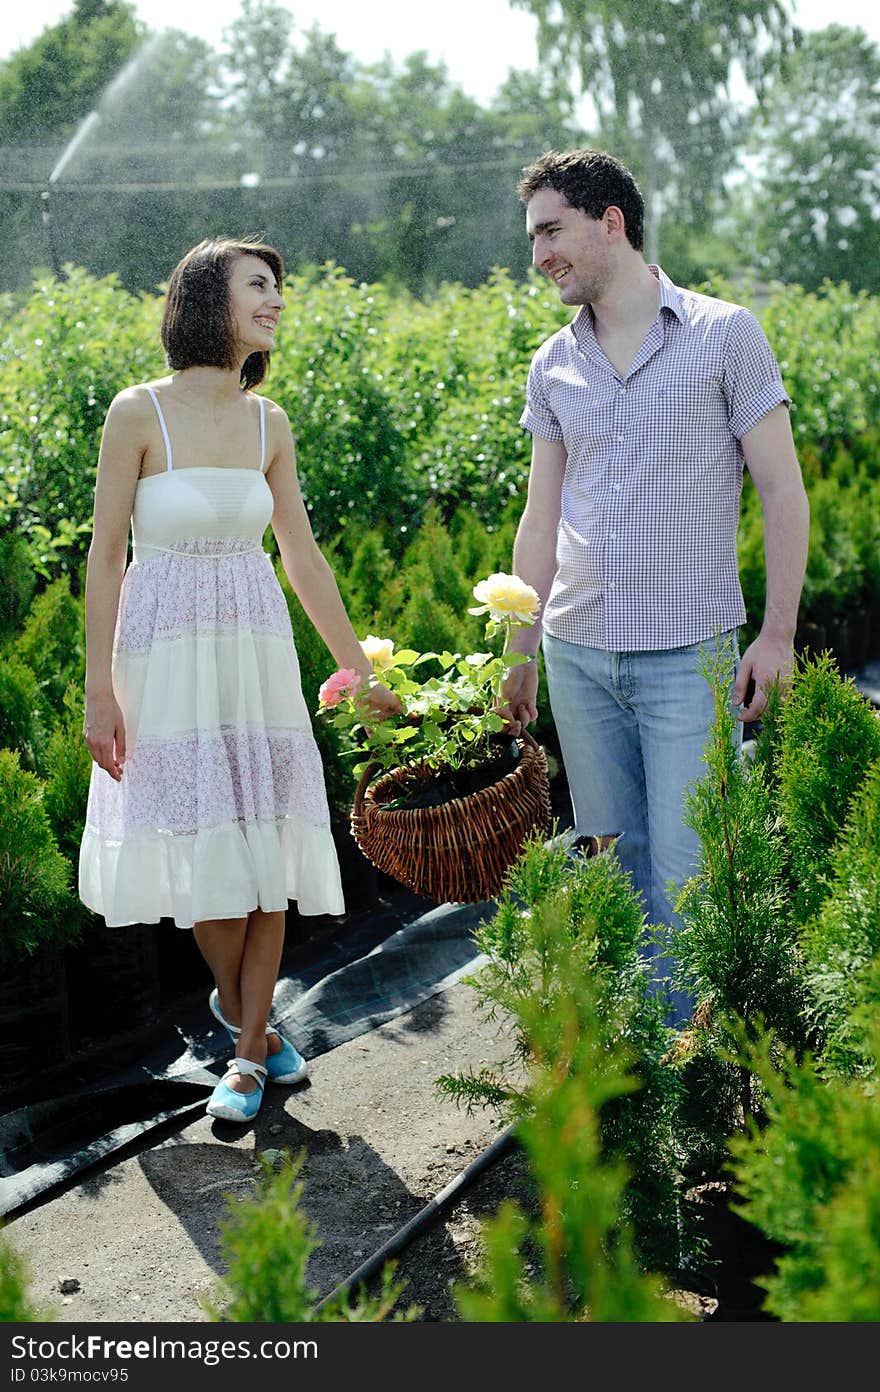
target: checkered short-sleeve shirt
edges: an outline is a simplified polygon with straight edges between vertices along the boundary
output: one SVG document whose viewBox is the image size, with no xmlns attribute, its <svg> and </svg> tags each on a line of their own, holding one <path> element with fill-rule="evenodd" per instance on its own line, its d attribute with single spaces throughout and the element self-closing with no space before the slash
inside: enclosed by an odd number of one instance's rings
<svg viewBox="0 0 880 1392">
<path fill-rule="evenodd" d="M 583 306 L 571 324 L 548 339 L 534 355 L 528 378 L 526 407 L 519 421 L 541 439 L 564 441 L 567 452 L 557 544 L 557 571 L 543 618 L 544 630 L 564 640 L 612 651 L 657 650 L 693 644 L 744 622 L 745 611 L 738 573 L 736 539 L 743 466 L 740 438 L 776 405 L 789 402 L 773 352 L 755 316 L 745 308 L 676 287 L 658 267 L 650 267 L 660 281 L 660 312 L 624 379 L 609 362 L 596 339 L 590 307 Z"/>
</svg>

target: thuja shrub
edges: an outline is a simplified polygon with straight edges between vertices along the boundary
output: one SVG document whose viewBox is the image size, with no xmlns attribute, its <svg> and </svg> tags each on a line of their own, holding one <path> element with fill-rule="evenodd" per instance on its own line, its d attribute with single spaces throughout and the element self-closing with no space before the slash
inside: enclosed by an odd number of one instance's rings
<svg viewBox="0 0 880 1392">
<path fill-rule="evenodd" d="M 30 1295 L 30 1275 L 25 1261 L 16 1250 L 6 1232 L 0 1232 L 0 1323 L 43 1322 L 52 1320 L 54 1316 L 52 1312 L 39 1308 Z"/>
<path fill-rule="evenodd" d="M 790 901 L 787 848 L 780 830 L 773 789 L 762 761 L 744 761 L 734 736 L 736 722 L 731 703 L 734 664 L 732 652 L 723 649 L 705 652 L 702 669 L 713 690 L 714 718 L 705 752 L 706 773 L 686 793 L 684 820 L 701 839 L 698 872 L 683 886 L 676 905 L 681 925 L 673 930 L 671 952 L 680 965 L 682 984 L 696 996 L 700 1006 L 695 1026 L 700 1044 L 706 1037 L 698 1021 L 711 1019 L 713 1035 L 722 1040 L 736 1021 L 746 1020 L 757 1029 L 761 1022 L 773 1028 L 782 1039 L 801 1048 L 805 1043 L 796 925 Z"/>
<path fill-rule="evenodd" d="M 809 1014 L 821 1038 L 823 1064 L 831 1071 L 844 1074 L 871 1074 L 879 1066 L 870 1044 L 871 1022 L 880 1019 L 880 758 L 871 767 L 851 805 L 848 821 L 830 853 L 829 891 L 816 917 L 804 928 L 803 945 Z"/>
<path fill-rule="evenodd" d="M 393 1263 L 384 1268 L 378 1297 L 358 1298 L 354 1305 L 342 1294 L 318 1309 L 319 1293 L 307 1285 L 307 1262 L 319 1243 L 314 1226 L 302 1210 L 303 1183 L 299 1176 L 306 1157 L 304 1150 L 294 1158 L 287 1154 L 277 1173 L 271 1158 L 261 1156 L 262 1170 L 253 1199 L 226 1198 L 227 1219 L 220 1224 L 221 1248 L 229 1269 L 217 1286 L 213 1296 L 202 1303 L 213 1321 L 235 1323 L 380 1322 L 388 1318 L 404 1288 L 393 1280 Z M 412 1319 L 420 1312 L 414 1308 L 398 1318 Z"/>
<path fill-rule="evenodd" d="M 518 1322 L 610 1321 L 671 1322 L 687 1318 L 666 1293 L 661 1278 L 646 1274 L 633 1229 L 626 1216 L 630 1202 L 628 1169 L 622 1154 L 608 1151 L 604 1117 L 608 1108 L 638 1094 L 641 1084 L 620 1044 L 610 1045 L 604 1019 L 605 1004 L 596 978 L 584 972 L 577 940 L 563 931 L 556 939 L 555 968 L 567 988 L 547 1003 L 539 989 L 518 1000 L 519 1020 L 528 1034 L 532 1064 L 528 1088 L 529 1106 L 517 1129 L 538 1195 L 537 1217 L 508 1201 L 484 1230 L 486 1258 L 470 1285 L 455 1288 L 456 1305 L 465 1321 Z"/>
<path fill-rule="evenodd" d="M 781 1068 L 766 1044 L 750 1053 L 749 1067 L 761 1080 L 765 1093 L 765 1124 L 731 1140 L 736 1188 L 746 1203 L 741 1210 L 751 1223 L 787 1249 L 777 1261 L 775 1273 L 759 1282 L 767 1291 L 765 1309 L 780 1320 L 806 1322 L 877 1321 L 880 1317 L 880 1111 L 877 1104 L 876 1081 L 826 1079 L 817 1063 L 809 1057 L 797 1064 L 790 1055 Z M 880 1038 L 875 1014 L 870 1052 L 880 1057 Z"/>
<path fill-rule="evenodd" d="M 0 748 L 0 964 L 7 965 L 21 961 L 44 946 L 61 946 L 79 936 L 79 917 L 73 913 L 75 901 L 71 893 L 71 866 L 59 850 L 43 802 L 43 788 L 37 776 L 21 768 L 17 753 Z"/>
<path fill-rule="evenodd" d="M 26 541 L 20 535 L 0 535 L 0 643 L 17 633 L 20 629 L 32 599 L 37 580 Z M 0 494 L 5 485 L 0 478 Z"/>
<path fill-rule="evenodd" d="M 622 1157 L 628 1171 L 622 1207 L 643 1260 L 657 1265 L 679 1258 L 679 1221 L 676 1195 L 679 1155 L 673 1131 L 679 1086 L 676 1074 L 662 1063 L 669 1043 L 662 1000 L 651 993 L 647 970 L 639 949 L 646 939 L 641 904 L 611 851 L 589 859 L 569 856 L 565 846 L 534 841 L 511 872 L 495 914 L 478 928 L 475 940 L 489 962 L 470 980 L 486 1018 L 502 1017 L 511 1021 L 509 1058 L 497 1069 L 466 1070 L 437 1080 L 440 1091 L 465 1106 L 492 1105 L 510 1119 L 532 1115 L 535 1105 L 530 1082 L 521 1080 L 536 1060 L 551 1069 L 570 1051 L 570 1011 L 584 1010 L 580 1026 L 611 1052 L 624 1048 L 633 1074 L 625 1094 L 609 1097 L 601 1118 L 603 1144 L 608 1155 Z"/>
<path fill-rule="evenodd" d="M 778 806 L 789 863 L 787 867 L 794 914 L 800 924 L 815 915 L 829 892 L 832 848 L 846 822 L 852 802 L 872 763 L 880 757 L 880 720 L 870 702 L 862 696 L 851 680 L 842 678 L 828 654 L 800 659 L 790 694 L 782 704 L 775 758 L 775 775 L 779 787 Z"/>
<path fill-rule="evenodd" d="M 35 674 L 38 680 L 41 697 L 54 713 L 60 713 L 65 693 L 72 680 L 82 681 L 84 677 L 84 603 L 72 595 L 68 575 L 63 575 L 51 583 L 35 598 L 25 619 L 22 631 L 13 645 L 13 650 Z"/>
<path fill-rule="evenodd" d="M 13 652 L 0 656 L 0 748 L 17 751 L 23 764 L 33 770 L 40 768 L 47 738 L 45 708 L 41 699 L 38 679 L 30 667 Z"/>
<path fill-rule="evenodd" d="M 44 763 L 46 781 L 43 798 L 43 804 L 60 849 L 74 868 L 78 865 L 79 850 L 85 823 L 92 759 L 82 733 L 84 714 L 84 693 L 80 682 L 73 682 L 65 693 L 62 711 L 47 742 Z"/>
</svg>

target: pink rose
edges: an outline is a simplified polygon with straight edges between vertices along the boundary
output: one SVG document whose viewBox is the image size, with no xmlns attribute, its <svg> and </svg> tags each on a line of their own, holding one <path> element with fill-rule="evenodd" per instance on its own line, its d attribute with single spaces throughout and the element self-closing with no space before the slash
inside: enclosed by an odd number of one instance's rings
<svg viewBox="0 0 880 1392">
<path fill-rule="evenodd" d="M 361 675 L 353 669 L 339 669 L 334 673 L 321 685 L 318 695 L 319 703 L 323 706 L 329 708 L 336 707 L 346 696 L 354 696 L 360 688 L 362 681 Z"/>
</svg>

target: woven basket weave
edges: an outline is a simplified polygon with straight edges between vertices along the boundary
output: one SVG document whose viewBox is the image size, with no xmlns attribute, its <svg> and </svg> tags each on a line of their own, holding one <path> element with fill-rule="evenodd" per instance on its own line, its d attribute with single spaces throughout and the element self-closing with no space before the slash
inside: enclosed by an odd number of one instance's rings
<svg viewBox="0 0 880 1392">
<path fill-rule="evenodd" d="M 411 786 L 414 770 L 396 770 L 371 783 L 377 765 L 366 768 L 356 790 L 351 817 L 352 834 L 365 855 L 376 867 L 435 903 L 476 903 L 498 896 L 506 873 L 518 857 L 528 836 L 549 831 L 551 811 L 546 755 L 527 730 L 519 740 L 519 759 L 514 769 L 487 788 L 432 808 L 388 808 L 384 806 Z"/>
</svg>

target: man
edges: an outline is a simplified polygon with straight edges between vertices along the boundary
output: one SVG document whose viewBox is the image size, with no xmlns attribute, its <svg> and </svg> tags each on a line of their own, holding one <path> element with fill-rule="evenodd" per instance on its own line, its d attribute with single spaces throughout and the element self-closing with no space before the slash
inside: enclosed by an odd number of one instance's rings
<svg viewBox="0 0 880 1392">
<path fill-rule="evenodd" d="M 547 153 L 525 170 L 519 186 L 535 265 L 556 284 L 563 303 L 580 307 L 573 321 L 541 345 L 532 362 L 522 423 L 534 436 L 527 502 L 515 540 L 513 571 L 537 590 L 544 606 L 539 624 L 518 634 L 513 646 L 533 656 L 542 640 L 551 704 L 569 782 L 578 836 L 621 834 L 615 850 L 643 898 L 650 923 L 671 925 L 676 889 L 696 870 L 698 839 L 682 822 L 684 789 L 704 772 L 702 756 L 712 718 L 711 691 L 699 668 L 700 646 L 736 632 L 745 617 L 737 564 L 736 536 L 743 463 L 749 468 L 763 507 L 767 580 L 766 609 L 760 634 L 741 657 L 732 696 L 741 721 L 755 721 L 765 707 L 768 686 L 788 678 L 808 541 L 808 506 L 790 428 L 787 397 L 773 353 L 754 315 L 741 307 L 679 288 L 643 258 L 643 200 L 629 170 L 606 153 L 586 149 Z M 505 687 L 506 713 L 516 725 L 536 719 L 537 667 L 534 662 L 514 669 Z M 691 1013 L 691 998 L 673 994 L 669 1013 L 677 1023 Z M 653 968 L 658 982 L 668 977 L 673 964 L 659 952 Z"/>
</svg>

